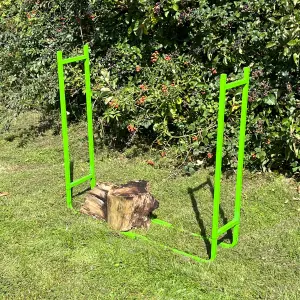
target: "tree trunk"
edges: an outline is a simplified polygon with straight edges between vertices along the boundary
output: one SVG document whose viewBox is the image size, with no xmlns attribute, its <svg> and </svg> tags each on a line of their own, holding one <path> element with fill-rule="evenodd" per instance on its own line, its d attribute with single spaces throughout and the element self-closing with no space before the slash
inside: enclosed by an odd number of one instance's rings
<svg viewBox="0 0 300 300">
<path fill-rule="evenodd" d="M 93 217 L 106 220 L 112 229 L 122 231 L 127 231 L 133 228 L 149 228 L 150 224 L 150 213 L 159 206 L 158 202 L 148 191 L 149 187 L 147 181 L 131 181 L 123 185 L 115 185 L 111 183 L 100 183 L 93 189 L 89 192 L 83 205 L 80 211 L 85 214 L 92 215 Z"/>
</svg>

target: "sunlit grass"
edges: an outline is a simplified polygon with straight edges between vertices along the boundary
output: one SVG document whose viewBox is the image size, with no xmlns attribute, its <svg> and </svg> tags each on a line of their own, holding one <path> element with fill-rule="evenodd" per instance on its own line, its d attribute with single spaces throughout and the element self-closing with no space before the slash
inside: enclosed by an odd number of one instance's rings
<svg viewBox="0 0 300 300">
<path fill-rule="evenodd" d="M 5 299 L 259 299 L 300 299 L 300 202 L 292 199 L 297 197 L 293 182 L 273 174 L 261 175 L 245 172 L 241 217 L 240 240 L 234 249 L 218 249 L 217 261 L 207 264 L 199 263 L 145 242 L 128 239 L 109 229 L 105 223 L 86 216 L 74 213 L 66 208 L 64 193 L 63 155 L 60 137 L 48 133 L 29 142 L 23 147 L 18 147 L 19 139 L 9 141 L 2 139 L 0 143 L 0 192 L 9 192 L 9 196 L 0 197 L 0 296 Z M 172 223 L 177 228 L 197 233 L 202 232 L 211 233 L 212 199 L 213 169 L 200 171 L 189 177 L 169 178 L 171 168 L 154 168 L 144 163 L 149 154 L 129 160 L 120 154 L 99 151 L 96 155 L 97 181 L 125 182 L 136 179 L 148 180 L 153 194 L 160 201 L 160 208 L 155 212 L 159 218 Z M 153 224 L 148 232 L 139 231 L 151 238 L 167 245 L 207 258 L 205 243 L 200 239 L 183 234 L 173 229 L 167 229 Z M 75 177 L 87 174 L 88 168 L 84 126 L 74 126 L 70 130 L 72 156 L 75 162 Z M 234 177 L 224 178 L 222 184 L 222 214 L 220 218 L 220 226 L 232 217 L 234 198 Z M 74 204 L 77 209 L 83 201 L 83 195 L 74 197 Z M 75 193 L 82 191 L 88 185 L 83 185 L 75 189 Z"/>
</svg>

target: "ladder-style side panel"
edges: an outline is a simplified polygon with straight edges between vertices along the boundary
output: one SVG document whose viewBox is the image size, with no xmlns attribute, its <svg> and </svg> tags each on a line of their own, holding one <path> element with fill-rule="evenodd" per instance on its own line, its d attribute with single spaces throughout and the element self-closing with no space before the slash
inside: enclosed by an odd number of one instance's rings
<svg viewBox="0 0 300 300">
<path fill-rule="evenodd" d="M 95 187 L 96 183 L 95 175 L 94 158 L 94 142 L 93 135 L 92 112 L 91 96 L 90 73 L 89 50 L 88 45 L 84 45 L 84 55 L 65 59 L 63 59 L 62 51 L 57 52 L 58 73 L 60 96 L 61 117 L 64 154 L 65 181 L 66 191 L 66 196 L 67 206 L 72 209 L 72 188 L 85 182 L 90 181 L 91 188 Z M 70 158 L 69 147 L 68 132 L 67 115 L 65 93 L 64 70 L 64 65 L 70 63 L 78 62 L 80 61 L 84 61 L 85 84 L 86 96 L 87 117 L 88 135 L 89 156 L 90 170 L 89 174 L 72 182 L 71 181 Z"/>
<path fill-rule="evenodd" d="M 221 243 L 221 246 L 227 248 L 235 246 L 238 240 L 240 217 L 241 196 L 242 190 L 242 183 L 244 159 L 244 150 L 246 126 L 249 82 L 250 78 L 250 68 L 246 67 L 244 70 L 244 78 L 230 83 L 226 83 L 227 79 L 227 74 L 221 74 L 220 83 L 219 105 L 218 120 L 217 145 L 216 154 L 216 164 L 214 188 L 214 199 L 213 216 L 211 242 L 211 260 L 215 259 L 217 251 L 218 237 L 233 227 L 233 239 L 232 244 Z M 239 136 L 238 157 L 237 179 L 236 186 L 236 194 L 235 201 L 234 218 L 222 227 L 218 229 L 221 185 L 222 167 L 222 153 L 223 147 L 224 125 L 225 108 L 226 98 L 226 90 L 238 87 L 243 86 L 241 111 L 240 130 Z"/>
</svg>

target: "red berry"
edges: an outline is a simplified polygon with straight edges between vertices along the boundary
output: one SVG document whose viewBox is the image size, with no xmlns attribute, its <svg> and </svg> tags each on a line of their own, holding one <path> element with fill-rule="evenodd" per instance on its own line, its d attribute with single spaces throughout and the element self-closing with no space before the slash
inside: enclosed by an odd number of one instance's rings
<svg viewBox="0 0 300 300">
<path fill-rule="evenodd" d="M 207 156 L 210 160 L 213 156 L 213 154 L 212 153 L 208 153 Z"/>
<path fill-rule="evenodd" d="M 135 127 L 131 124 L 130 123 L 127 127 L 128 131 L 131 132 L 131 133 L 136 131 L 137 130 L 136 127 Z"/>
<path fill-rule="evenodd" d="M 166 85 L 162 85 L 162 92 L 166 93 L 168 90 Z"/>
<path fill-rule="evenodd" d="M 147 160 L 147 164 L 153 166 L 154 166 L 154 162 L 151 160 Z"/>
<path fill-rule="evenodd" d="M 136 101 L 136 104 L 139 105 L 143 105 L 147 97 L 146 96 L 142 96 L 139 100 Z"/>
</svg>

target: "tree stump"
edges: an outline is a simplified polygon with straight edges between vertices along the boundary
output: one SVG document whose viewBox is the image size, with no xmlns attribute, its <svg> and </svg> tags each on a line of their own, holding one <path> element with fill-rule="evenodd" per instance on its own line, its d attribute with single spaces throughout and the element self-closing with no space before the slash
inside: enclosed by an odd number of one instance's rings
<svg viewBox="0 0 300 300">
<path fill-rule="evenodd" d="M 111 183 L 97 183 L 96 187 L 89 191 L 81 208 L 80 211 L 82 213 L 93 216 L 95 218 L 100 219 L 107 220 L 107 196 L 108 192 L 115 186 Z"/>
<path fill-rule="evenodd" d="M 122 231 L 127 231 L 133 228 L 150 228 L 150 215 L 152 211 L 159 207 L 159 203 L 149 192 L 149 187 L 148 182 L 140 180 L 141 181 L 131 181 L 126 184 L 120 185 L 115 185 L 111 183 L 98 183 L 95 188 L 89 191 L 80 210 L 82 213 L 90 215 L 96 218 L 106 220 L 112 229 Z"/>
</svg>

